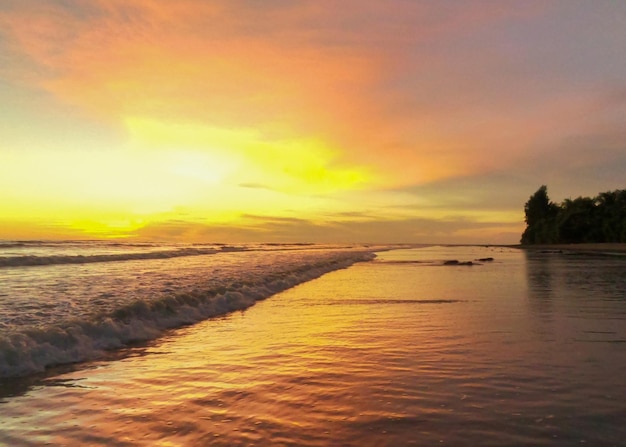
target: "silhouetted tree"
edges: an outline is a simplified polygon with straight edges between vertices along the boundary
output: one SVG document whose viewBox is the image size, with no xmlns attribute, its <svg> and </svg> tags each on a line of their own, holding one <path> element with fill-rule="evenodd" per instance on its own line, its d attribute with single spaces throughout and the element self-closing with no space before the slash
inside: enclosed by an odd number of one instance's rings
<svg viewBox="0 0 626 447">
<path fill-rule="evenodd" d="M 602 235 L 603 242 L 626 242 L 626 190 L 617 190 L 613 191 L 600 193 L 595 199 L 597 208 L 597 213 Z"/>
<path fill-rule="evenodd" d="M 558 211 L 558 207 L 548 197 L 546 185 L 542 185 L 529 199 L 525 205 L 525 219 L 527 227 L 522 236 L 521 241 L 524 244 L 551 243 L 555 241 L 556 237 L 554 233 L 554 220 Z"/>
<path fill-rule="evenodd" d="M 522 244 L 561 243 L 599 242 L 619 242 L 626 243 L 626 190 L 618 190 L 600 193 L 596 198 L 580 197 L 573 199 L 566 199 L 559 205 L 552 203 L 547 194 L 547 188 L 544 184 L 533 194 L 525 205 L 525 218 L 527 226 L 521 238 Z"/>
<path fill-rule="evenodd" d="M 596 218 L 596 207 L 593 199 L 588 198 L 579 197 L 573 200 L 567 199 L 562 203 L 557 221 L 558 225 L 558 241 L 562 243 L 591 242 L 598 242 L 600 230 L 599 223 Z"/>
</svg>

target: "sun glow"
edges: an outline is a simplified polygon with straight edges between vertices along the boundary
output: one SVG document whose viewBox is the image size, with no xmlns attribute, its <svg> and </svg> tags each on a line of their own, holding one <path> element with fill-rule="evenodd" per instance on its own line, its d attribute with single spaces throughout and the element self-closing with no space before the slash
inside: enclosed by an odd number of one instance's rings
<svg viewBox="0 0 626 447">
<path fill-rule="evenodd" d="M 7 220 L 58 224 L 97 237 L 128 236 L 146 225 L 179 219 L 214 224 L 234 222 L 243 214 L 252 214 L 291 217 L 296 213 L 327 207 L 326 194 L 358 189 L 369 177 L 364 169 L 344 167 L 337 163 L 338 153 L 319 140 L 290 138 L 270 140 L 259 131 L 250 129 L 224 129 L 192 123 L 177 123 L 144 118 L 130 117 L 124 120 L 128 138 L 123 146 L 108 150 L 68 149 L 9 155 L 8 163 L 3 165 L 0 183 L 13 188 L 3 206 Z M 38 178 L 35 184 L 26 178 Z"/>
<path fill-rule="evenodd" d="M 183 124 L 128 117 L 125 121 L 135 146 L 147 151 L 165 151 L 178 160 L 172 167 L 175 172 L 189 174 L 190 178 L 210 179 L 215 183 L 256 185 L 294 195 L 307 194 L 324 194 L 344 190 L 357 189 L 371 178 L 371 174 L 363 168 L 345 167 L 337 163 L 339 151 L 330 149 L 324 142 L 311 138 L 269 138 L 258 130 L 243 128 L 227 129 L 188 123 Z"/>
</svg>

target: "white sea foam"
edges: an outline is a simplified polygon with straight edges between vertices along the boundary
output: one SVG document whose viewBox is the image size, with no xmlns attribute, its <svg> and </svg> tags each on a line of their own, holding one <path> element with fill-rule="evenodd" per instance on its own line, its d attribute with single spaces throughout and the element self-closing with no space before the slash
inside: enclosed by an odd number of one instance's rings
<svg viewBox="0 0 626 447">
<path fill-rule="evenodd" d="M 249 307 L 257 301 L 333 270 L 346 267 L 355 262 L 369 260 L 375 256 L 368 250 L 359 249 L 338 251 L 318 250 L 256 252 L 229 251 L 209 256 L 190 256 L 171 259 L 146 259 L 79 266 L 71 265 L 53 265 L 36 269 L 23 269 L 22 275 L 4 276 L 11 284 L 0 288 L 0 377 L 19 376 L 43 371 L 49 366 L 98 358 L 104 351 L 121 347 L 130 342 L 153 339 L 165 330 Z"/>
<path fill-rule="evenodd" d="M 150 259 L 164 259 L 178 257 L 211 254 L 217 253 L 218 250 L 210 248 L 181 248 L 181 249 L 157 251 L 139 252 L 131 252 L 111 254 L 77 255 L 59 255 L 41 256 L 33 255 L 11 256 L 4 256 L 0 257 L 0 267 L 12 267 L 33 266 L 63 264 L 83 264 L 87 263 Z M 235 251 L 226 249 L 224 251 Z"/>
</svg>

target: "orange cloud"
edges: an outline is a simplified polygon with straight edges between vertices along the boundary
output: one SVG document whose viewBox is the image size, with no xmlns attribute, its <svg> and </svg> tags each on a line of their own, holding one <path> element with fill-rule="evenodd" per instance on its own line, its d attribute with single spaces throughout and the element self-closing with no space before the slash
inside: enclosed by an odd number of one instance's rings
<svg viewBox="0 0 626 447">
<path fill-rule="evenodd" d="M 510 14 L 507 8 L 464 8 L 458 13 L 442 15 L 440 9 L 420 4 L 396 3 L 392 12 L 393 21 L 385 21 L 389 7 L 372 2 L 360 2 L 357 9 L 329 9 L 311 1 L 302 5 L 256 8 L 250 2 L 151 2 L 102 1 L 76 4 L 77 8 L 50 5 L 36 10 L 19 8 L 3 23 L 24 54 L 46 69 L 38 83 L 61 99 L 117 123 L 130 116 L 179 122 L 190 121 L 225 128 L 256 128 L 270 140 L 304 136 L 326 140 L 328 144 L 342 149 L 338 162 L 366 164 L 378 168 L 383 185 L 421 183 L 482 168 L 482 157 L 466 154 L 463 148 L 476 143 L 440 127 L 441 114 L 432 109 L 431 99 L 422 106 L 409 96 L 400 99 L 387 84 L 395 82 L 399 68 L 413 74 L 434 61 L 426 52 L 412 53 L 422 40 L 437 38 Z M 416 103 L 412 111 L 402 107 L 406 101 Z"/>
</svg>

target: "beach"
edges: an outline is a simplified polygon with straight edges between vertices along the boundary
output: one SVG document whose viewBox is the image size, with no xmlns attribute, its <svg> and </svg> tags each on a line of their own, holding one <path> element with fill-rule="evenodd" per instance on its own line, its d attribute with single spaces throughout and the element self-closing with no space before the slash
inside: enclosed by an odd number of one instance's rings
<svg viewBox="0 0 626 447">
<path fill-rule="evenodd" d="M 579 445 L 620 446 L 626 437 L 622 421 L 626 370 L 626 317 L 624 261 L 620 256 L 595 258 L 494 247 L 426 247 L 378 252 L 376 259 L 336 270 L 273 295 L 249 308 L 166 332 L 153 340 L 117 349 L 98 360 L 54 368 L 33 376 L 3 380 L 0 395 L 0 443 L 13 446 L 68 445 L 168 446 L 175 445 L 273 446 L 520 445 Z M 449 260 L 474 261 L 474 265 L 443 265 Z"/>
<path fill-rule="evenodd" d="M 253 447 L 403 447 L 407 446 L 500 447 L 626 447 L 626 131 L 626 1 L 495 1 L 359 0 L 338 2 L 197 0 L 172 1 L 0 0 L 0 447 Z"/>
</svg>

